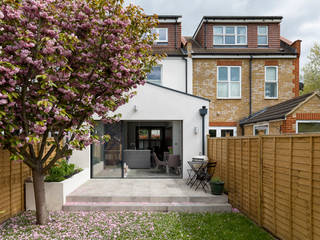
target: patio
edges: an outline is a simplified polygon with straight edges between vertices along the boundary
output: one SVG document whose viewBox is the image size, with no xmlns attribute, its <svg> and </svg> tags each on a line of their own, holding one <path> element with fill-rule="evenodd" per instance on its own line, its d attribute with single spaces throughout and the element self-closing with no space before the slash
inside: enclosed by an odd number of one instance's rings
<svg viewBox="0 0 320 240">
<path fill-rule="evenodd" d="M 63 207 L 64 211 L 84 211 L 97 210 L 120 211 L 160 211 L 165 212 L 169 211 L 190 212 L 231 212 L 231 206 L 226 195 L 216 196 L 205 192 L 201 190 L 195 190 L 186 185 L 185 180 L 181 179 L 91 179 L 67 196 L 67 200 Z"/>
</svg>

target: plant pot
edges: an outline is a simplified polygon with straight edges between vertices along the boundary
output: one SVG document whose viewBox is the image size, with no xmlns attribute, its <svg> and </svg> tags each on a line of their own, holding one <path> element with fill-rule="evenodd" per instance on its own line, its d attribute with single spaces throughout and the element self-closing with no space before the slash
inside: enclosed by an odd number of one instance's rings
<svg viewBox="0 0 320 240">
<path fill-rule="evenodd" d="M 217 195 L 221 195 L 223 193 L 224 187 L 224 182 L 210 182 L 212 194 Z"/>
</svg>

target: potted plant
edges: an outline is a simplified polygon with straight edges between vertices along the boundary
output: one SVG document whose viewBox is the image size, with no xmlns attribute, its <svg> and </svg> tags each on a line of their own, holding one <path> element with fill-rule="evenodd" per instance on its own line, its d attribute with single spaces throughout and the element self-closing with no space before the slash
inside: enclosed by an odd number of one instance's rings
<svg viewBox="0 0 320 240">
<path fill-rule="evenodd" d="M 216 177 L 211 179 L 210 183 L 212 194 L 217 195 L 221 195 L 223 193 L 224 187 L 224 182 L 219 178 Z"/>
</svg>

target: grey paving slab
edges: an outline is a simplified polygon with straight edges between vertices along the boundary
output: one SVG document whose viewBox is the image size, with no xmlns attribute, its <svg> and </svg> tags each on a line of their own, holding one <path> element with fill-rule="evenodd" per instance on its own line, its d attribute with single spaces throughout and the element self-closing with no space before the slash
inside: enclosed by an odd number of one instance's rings
<svg viewBox="0 0 320 240">
<path fill-rule="evenodd" d="M 68 196 L 93 196 L 97 197 L 100 196 L 107 197 L 128 196 L 135 197 L 133 196 L 142 197 L 166 197 L 178 196 L 193 197 L 202 197 L 204 196 L 211 197 L 214 196 L 201 190 L 195 190 L 186 185 L 185 180 L 181 179 L 91 179 L 74 191 Z"/>
</svg>

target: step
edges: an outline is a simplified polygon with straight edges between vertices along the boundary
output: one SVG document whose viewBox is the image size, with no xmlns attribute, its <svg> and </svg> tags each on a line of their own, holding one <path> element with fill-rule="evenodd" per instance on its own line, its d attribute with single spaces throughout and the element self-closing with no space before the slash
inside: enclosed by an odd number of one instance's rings
<svg viewBox="0 0 320 240">
<path fill-rule="evenodd" d="M 63 210 L 66 211 L 144 211 L 167 212 L 173 211 L 178 212 L 188 212 L 192 213 L 201 212 L 231 212 L 231 205 L 227 203 L 214 203 L 192 202 L 172 202 L 168 203 L 164 202 L 128 202 L 68 202 L 63 205 Z"/>
<path fill-rule="evenodd" d="M 184 202 L 188 202 L 211 203 L 227 203 L 229 198 L 225 195 L 208 195 L 206 196 L 94 196 L 74 195 L 70 195 L 66 197 L 66 202 L 139 202 L 160 203 Z"/>
</svg>

